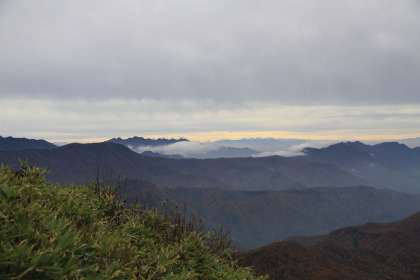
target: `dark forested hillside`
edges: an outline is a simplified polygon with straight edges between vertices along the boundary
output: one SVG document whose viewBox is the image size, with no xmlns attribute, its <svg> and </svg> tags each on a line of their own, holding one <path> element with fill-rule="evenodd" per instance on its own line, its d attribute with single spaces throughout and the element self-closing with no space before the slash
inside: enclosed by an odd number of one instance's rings
<svg viewBox="0 0 420 280">
<path fill-rule="evenodd" d="M 274 191 L 238 191 L 204 188 L 159 188 L 145 181 L 135 181 L 128 180 L 125 191 L 131 199 L 146 199 L 152 206 L 159 207 L 160 202 L 168 200 L 175 205 L 181 206 L 186 205 L 192 211 L 198 213 L 210 225 L 214 226 L 223 225 L 225 229 L 230 230 L 232 237 L 241 243 L 245 249 L 253 248 L 284 239 L 289 236 L 323 234 L 331 230 L 350 225 L 355 225 L 372 221 L 383 222 L 396 221 L 420 210 L 420 195 L 410 195 L 389 190 L 378 190 L 372 187 L 359 186 L 336 188 L 314 188 L 294 190 Z"/>
<path fill-rule="evenodd" d="M 0 136 L 0 151 L 20 150 L 37 149 L 53 149 L 57 147 L 57 146 L 44 140 L 39 140 L 23 138 L 4 137 Z"/>
<path fill-rule="evenodd" d="M 370 250 L 382 255 L 391 256 L 397 254 L 401 255 L 410 253 L 412 249 L 420 253 L 420 212 L 417 213 L 401 221 L 390 223 L 369 223 L 357 226 L 353 226 L 347 227 L 333 231 L 326 235 L 303 237 L 293 237 L 288 239 L 288 241 L 294 241 L 304 245 L 313 245 L 332 244 L 357 249 L 363 249 Z"/>
<path fill-rule="evenodd" d="M 413 280 L 420 279 L 420 212 L 399 222 L 378 224 L 373 223 L 336 230 L 327 235 L 303 239 L 296 238 L 295 241 L 303 241 L 306 245 L 302 245 L 296 242 L 277 242 L 245 253 L 243 257 L 243 263 L 247 265 L 253 265 L 258 274 L 270 274 L 270 279 L 352 279 L 356 280 L 375 279 L 402 279 Z"/>
</svg>

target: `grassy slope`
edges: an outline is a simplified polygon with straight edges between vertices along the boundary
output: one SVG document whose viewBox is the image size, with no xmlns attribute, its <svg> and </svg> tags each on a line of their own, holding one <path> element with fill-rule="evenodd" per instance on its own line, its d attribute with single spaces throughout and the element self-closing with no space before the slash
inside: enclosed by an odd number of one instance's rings
<svg viewBox="0 0 420 280">
<path fill-rule="evenodd" d="M 128 209 L 112 188 L 100 188 L 95 184 L 90 188 L 83 186 L 59 186 L 46 182 L 43 170 L 24 166 L 20 171 L 15 172 L 7 168 L 1 168 L 0 173 L 0 279 L 253 279 L 251 269 L 237 266 L 230 256 L 230 251 L 219 247 L 216 239 L 209 234 L 204 234 L 170 222 L 170 218 L 157 211 L 138 208 Z"/>
</svg>

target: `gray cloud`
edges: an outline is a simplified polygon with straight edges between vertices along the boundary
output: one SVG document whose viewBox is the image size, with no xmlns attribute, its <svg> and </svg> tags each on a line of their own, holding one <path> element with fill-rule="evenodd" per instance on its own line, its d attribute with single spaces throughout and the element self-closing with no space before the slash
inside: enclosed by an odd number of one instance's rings
<svg viewBox="0 0 420 280">
<path fill-rule="evenodd" d="M 105 98 L 207 100 L 216 107 L 224 103 L 241 104 L 257 101 L 292 105 L 337 104 L 389 104 L 420 103 L 420 80 L 420 29 L 419 4 L 413 0 L 393 1 L 389 0 L 353 1 L 183 1 L 42 1 L 3 0 L 0 5 L 0 97 L 45 98 L 49 99 L 74 98 L 97 100 Z"/>
<path fill-rule="evenodd" d="M 0 0 L 0 103 L 1 135 L 67 140 L 96 137 L 101 138 L 138 136 L 195 136 L 195 140 L 205 140 L 211 132 L 222 137 L 251 137 L 246 133 L 261 132 L 252 137 L 291 137 L 326 139 L 390 137 L 418 137 L 420 122 L 420 5 L 416 0 L 349 0 L 295 1 L 205 0 L 201 1 L 89 0 L 57 1 L 53 0 Z"/>
</svg>

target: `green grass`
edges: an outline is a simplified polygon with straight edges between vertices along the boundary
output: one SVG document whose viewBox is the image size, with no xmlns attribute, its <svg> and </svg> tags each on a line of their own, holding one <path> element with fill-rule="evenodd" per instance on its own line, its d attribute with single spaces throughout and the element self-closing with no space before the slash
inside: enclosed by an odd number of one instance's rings
<svg viewBox="0 0 420 280">
<path fill-rule="evenodd" d="M 87 186 L 66 186 L 54 185 L 45 181 L 45 169 L 29 167 L 27 163 L 23 163 L 19 172 L 3 166 L 0 170 L 0 279 L 254 279 L 251 268 L 239 267 L 231 256 L 232 251 L 226 245 L 226 236 L 215 233 L 204 233 L 199 226 L 191 226 L 179 215 L 175 218 L 155 209 L 148 210 L 140 205 L 128 206 L 116 191 L 115 186 L 104 186 L 98 181 L 93 181 Z"/>
</svg>

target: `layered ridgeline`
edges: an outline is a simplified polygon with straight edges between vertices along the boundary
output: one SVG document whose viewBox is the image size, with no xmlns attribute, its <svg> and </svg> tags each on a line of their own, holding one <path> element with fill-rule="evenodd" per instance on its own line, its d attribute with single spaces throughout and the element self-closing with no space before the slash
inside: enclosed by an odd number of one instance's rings
<svg viewBox="0 0 420 280">
<path fill-rule="evenodd" d="M 270 279 L 334 279 L 367 280 L 397 279 L 414 280 L 420 279 L 420 211 L 418 213 L 398 222 L 390 223 L 372 223 L 340 229 L 323 236 L 291 238 L 288 242 L 278 242 L 247 252 L 243 256 L 243 265 L 253 265 L 258 274 L 270 274 Z"/>
<path fill-rule="evenodd" d="M 228 189 L 251 190 L 270 190 L 289 189 L 319 186 L 340 186 L 362 184 L 364 180 L 344 171 L 332 164 L 316 162 L 307 157 L 282 157 L 276 156 L 264 158 L 238 158 L 200 159 L 175 159 L 145 156 L 137 153 L 120 144 L 108 143 L 95 143 L 91 144 L 70 144 L 51 150 L 0 151 L 0 161 L 5 164 L 13 166 L 19 166 L 18 158 L 27 159 L 32 165 L 45 166 L 52 172 L 47 177 L 54 182 L 63 183 L 70 182 L 83 183 L 94 175 L 98 169 L 101 173 L 118 175 L 132 179 L 144 179 L 160 187 L 206 187 Z"/>
<path fill-rule="evenodd" d="M 88 186 L 66 186 L 54 185 L 45 181 L 43 170 L 24 165 L 20 172 L 5 168 L 0 168 L 0 279 L 253 279 L 251 269 L 237 266 L 230 256 L 230 250 L 226 248 L 227 240 L 210 233 L 206 234 L 197 222 L 189 222 L 179 216 L 169 216 L 155 210 L 148 210 L 140 205 L 128 207 L 119 197 L 114 186 L 102 186 L 100 181 L 94 181 Z"/>
<path fill-rule="evenodd" d="M 253 248 L 284 239 L 290 236 L 324 234 L 332 230 L 346 226 L 364 223 L 371 221 L 386 222 L 399 220 L 420 210 L 420 195 L 412 195 L 385 189 L 379 190 L 372 187 L 361 186 L 343 187 L 324 187 L 277 191 L 242 191 L 207 188 L 159 188 L 144 180 L 127 180 L 125 191 L 133 199 L 144 200 L 155 206 L 168 199 L 168 205 L 182 207 L 185 203 L 192 212 L 199 213 L 206 223 L 215 227 L 222 225 L 231 232 L 231 236 L 242 244 L 244 249 Z"/>
<path fill-rule="evenodd" d="M 419 179 L 418 150 L 394 143 L 387 143 L 371 146 L 356 142 L 335 144 L 327 148 L 305 150 L 307 156 L 289 157 L 244 158 L 198 159 L 171 159 L 159 157 L 149 157 L 136 153 L 120 144 L 109 143 L 87 144 L 71 144 L 49 150 L 0 151 L 0 162 L 9 165 L 19 166 L 18 158 L 27 159 L 32 166 L 46 166 L 52 173 L 47 175 L 50 180 L 60 183 L 84 183 L 97 175 L 107 178 L 120 176 L 128 179 L 125 191 L 131 197 L 142 197 L 157 205 L 169 198 L 174 205 L 187 204 L 188 209 L 201 215 L 210 225 L 216 227 L 221 224 L 232 232 L 232 236 L 243 244 L 245 248 L 251 248 L 274 242 L 293 235 L 305 235 L 324 234 L 336 228 L 368 222 L 389 222 L 401 219 L 420 210 L 419 195 L 410 194 L 364 186 L 386 187 L 401 191 L 409 190 L 413 193 L 420 193 Z M 359 167 L 369 168 L 376 177 L 365 178 L 363 174 L 369 174 Z M 407 184 L 391 184 L 399 178 Z M 389 182 L 383 182 L 382 176 L 389 178 Z M 375 173 L 375 169 L 384 171 Z"/>
<path fill-rule="evenodd" d="M 61 183 L 72 182 L 83 183 L 99 169 L 102 173 L 118 175 L 132 179 L 144 179 L 160 187 L 204 187 L 243 190 L 280 190 L 313 187 L 336 187 L 356 185 L 366 185 L 382 188 L 387 188 L 410 193 L 420 193 L 420 148 L 411 149 L 404 145 L 396 143 L 384 143 L 372 146 L 356 142 L 341 143 L 322 149 L 304 149 L 305 155 L 292 157 L 283 157 L 277 156 L 258 158 L 249 157 L 245 158 L 193 159 L 176 159 L 146 156 L 135 152 L 122 145 L 108 142 L 91 144 L 71 144 L 48 150 L 0 151 L 0 162 L 8 165 L 19 166 L 18 158 L 27 159 L 33 165 L 46 166 L 52 173 L 48 178 L 53 181 Z"/>
<path fill-rule="evenodd" d="M 365 180 L 371 185 L 390 188 L 407 192 L 416 193 L 420 193 L 420 147 L 414 148 L 410 148 L 405 145 L 394 142 L 381 143 L 373 146 L 364 144 L 360 142 L 347 142 L 345 143 L 340 143 L 321 149 L 307 148 L 303 150 L 306 156 L 317 162 L 321 162 L 335 165 L 347 172 Z"/>
</svg>

